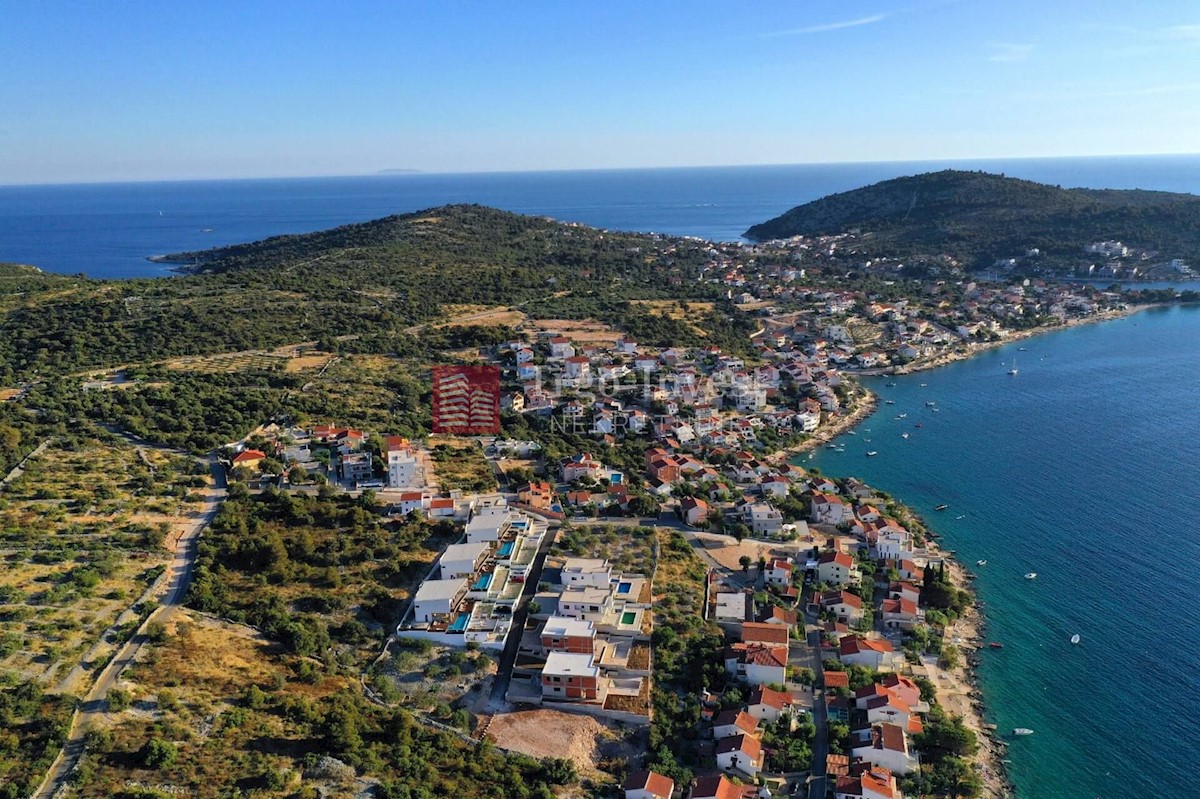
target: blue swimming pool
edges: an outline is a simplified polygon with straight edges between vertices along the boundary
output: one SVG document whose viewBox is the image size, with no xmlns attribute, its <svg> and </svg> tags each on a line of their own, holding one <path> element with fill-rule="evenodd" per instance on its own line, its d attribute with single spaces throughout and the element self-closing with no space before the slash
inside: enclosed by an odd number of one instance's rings
<svg viewBox="0 0 1200 799">
<path fill-rule="evenodd" d="M 448 628 L 448 632 L 463 632 L 466 628 L 470 618 L 468 614 L 459 614 Z"/>
<path fill-rule="evenodd" d="M 488 589 L 492 580 L 493 574 L 489 573 L 480 576 L 472 586 L 472 591 L 483 591 Z"/>
<path fill-rule="evenodd" d="M 633 583 L 627 582 L 620 582 L 617 588 L 617 594 L 626 594 L 630 592 Z"/>
<path fill-rule="evenodd" d="M 515 546 L 515 542 L 511 541 L 503 542 L 498 550 L 498 555 L 501 557 L 506 557 L 511 555 Z"/>
</svg>

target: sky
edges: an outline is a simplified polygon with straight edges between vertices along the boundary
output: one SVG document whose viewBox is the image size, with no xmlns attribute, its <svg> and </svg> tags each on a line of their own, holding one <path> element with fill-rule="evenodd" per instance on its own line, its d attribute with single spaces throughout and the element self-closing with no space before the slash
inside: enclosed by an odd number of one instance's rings
<svg viewBox="0 0 1200 799">
<path fill-rule="evenodd" d="M 1192 0 L 970 0 L 646 2 L 324 2 L 313 0 L 182 3 L 0 0 L 0 184 L 206 178 L 370 174 L 386 168 L 452 172 L 1172 153 L 1200 151 L 1200 6 Z"/>
</svg>

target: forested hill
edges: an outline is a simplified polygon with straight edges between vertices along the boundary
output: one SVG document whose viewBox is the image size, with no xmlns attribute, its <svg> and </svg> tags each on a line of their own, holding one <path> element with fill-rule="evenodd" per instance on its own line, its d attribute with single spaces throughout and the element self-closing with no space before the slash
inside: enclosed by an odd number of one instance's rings
<svg viewBox="0 0 1200 799">
<path fill-rule="evenodd" d="M 359 347 L 395 348 L 412 326 L 446 317 L 446 306 L 535 304 L 543 316 L 589 316 L 616 324 L 645 339 L 669 339 L 687 326 L 655 318 L 650 329 L 633 315 L 632 299 L 711 297 L 716 290 L 695 279 L 707 256 L 707 243 L 641 234 L 614 233 L 476 206 L 449 206 L 311 234 L 281 237 L 199 253 L 170 256 L 173 261 L 198 262 L 197 275 L 128 281 L 101 281 L 45 275 L 34 270 L 10 267 L 0 270 L 0 386 L 30 374 L 62 373 L 95 366 L 149 361 L 173 356 L 235 351 L 351 336 Z"/>
<path fill-rule="evenodd" d="M 1084 259 L 1083 248 L 1094 241 L 1119 240 L 1129 246 L 1158 252 L 1163 258 L 1196 259 L 1200 254 L 1200 196 L 1140 190 L 1067 189 L 988 173 L 947 170 L 889 180 L 800 205 L 771 220 L 751 227 L 744 235 L 758 241 L 801 235 L 837 234 L 857 229 L 866 235 L 858 241 L 864 253 L 908 257 L 948 254 L 969 265 L 989 265 L 997 258 L 1016 257 L 1035 247 L 1048 259 L 1066 264 Z"/>
</svg>

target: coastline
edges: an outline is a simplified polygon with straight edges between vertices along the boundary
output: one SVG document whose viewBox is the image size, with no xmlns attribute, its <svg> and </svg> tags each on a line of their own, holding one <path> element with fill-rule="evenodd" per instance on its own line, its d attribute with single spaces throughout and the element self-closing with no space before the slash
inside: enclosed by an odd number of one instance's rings
<svg viewBox="0 0 1200 799">
<path fill-rule="evenodd" d="M 860 402 L 850 414 L 836 417 L 831 423 L 819 429 L 809 438 L 798 444 L 777 450 L 766 456 L 764 460 L 773 464 L 779 464 L 807 451 L 814 449 L 849 431 L 875 412 L 878 406 L 878 397 L 875 393 L 863 388 L 864 394 Z"/>
<path fill-rule="evenodd" d="M 925 546 L 932 556 L 943 558 L 953 585 L 970 593 L 972 601 L 966 612 L 947 627 L 943 634 L 943 643 L 954 645 L 960 652 L 960 666 L 952 670 L 942 668 L 936 656 L 925 656 L 920 666 L 935 686 L 938 704 L 948 712 L 960 716 L 964 724 L 976 734 L 979 749 L 971 760 L 978 768 L 984 786 L 980 795 L 984 799 L 1012 799 L 1017 788 L 1009 777 L 1005 765 L 1007 744 L 998 730 L 985 721 L 986 706 L 977 671 L 979 650 L 985 645 L 986 621 L 968 571 L 954 556 L 952 550 L 946 550 L 930 536 Z M 1041 335 L 1084 325 L 1124 318 L 1157 305 L 1146 304 L 1098 313 L 1088 317 L 1068 320 L 1065 324 L 1018 331 L 1000 340 L 971 344 L 962 349 L 940 355 L 928 361 L 893 369 L 849 373 L 854 375 L 875 376 L 911 374 L 966 360 L 988 350 Z M 770 462 L 781 463 L 827 443 L 852 429 L 875 412 L 879 404 L 878 396 L 864 387 L 862 400 L 852 413 L 838 418 L 802 443 L 773 453 L 765 459 Z"/>
<path fill-rule="evenodd" d="M 857 376 L 906 375 L 936 368 L 971 358 L 985 351 L 1028 339 L 1081 326 L 1120 319 L 1156 306 L 1154 303 L 1145 305 L 1127 306 L 1123 309 L 1104 311 L 1085 317 L 1071 319 L 1060 325 L 1045 326 L 1012 332 L 999 340 L 966 344 L 964 348 L 941 354 L 927 361 L 917 361 L 889 370 L 868 370 L 847 373 Z"/>
<path fill-rule="evenodd" d="M 973 758 L 983 780 L 982 799 L 1006 799 L 1015 795 L 1015 786 L 1008 777 L 1004 762 L 1007 745 L 997 730 L 990 728 L 984 718 L 986 708 L 976 672 L 978 650 L 983 647 L 986 622 L 966 568 L 935 542 L 929 541 L 927 548 L 943 556 L 953 585 L 970 593 L 973 601 L 967 611 L 946 628 L 943 637 L 944 644 L 953 644 L 960 651 L 961 665 L 955 670 L 944 670 L 932 656 L 923 663 L 926 671 L 937 688 L 937 703 L 949 712 L 961 716 L 965 725 L 976 733 L 979 749 Z"/>
</svg>

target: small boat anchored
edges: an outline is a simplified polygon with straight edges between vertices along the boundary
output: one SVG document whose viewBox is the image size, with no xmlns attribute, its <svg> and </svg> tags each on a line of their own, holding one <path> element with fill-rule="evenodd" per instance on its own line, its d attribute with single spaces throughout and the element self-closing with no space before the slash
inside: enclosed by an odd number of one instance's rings
<svg viewBox="0 0 1200 799">
<path fill-rule="evenodd" d="M 907 432 L 905 432 L 901 434 L 901 437 L 905 439 L 909 438 L 909 435 L 911 435 Z"/>
<path fill-rule="evenodd" d="M 896 401 L 892 400 L 888 399 L 889 400 L 885 400 L 885 404 L 890 405 L 894 405 Z"/>
<path fill-rule="evenodd" d="M 1024 574 L 1025 580 L 1034 580 L 1038 576 L 1036 572 L 1032 572 Z"/>
<path fill-rule="evenodd" d="M 1077 646 L 1080 642 L 1081 638 L 1079 634 L 1073 634 L 1070 639 L 1070 643 Z"/>
<path fill-rule="evenodd" d="M 977 566 L 986 566 L 987 564 L 987 560 L 985 559 L 979 559 L 981 560 L 977 560 Z"/>
<path fill-rule="evenodd" d="M 866 452 L 866 457 L 871 457 L 876 456 L 879 452 L 872 450 Z"/>
<path fill-rule="evenodd" d="M 936 511 L 944 511 L 949 508 L 948 504 L 939 504 L 933 509 Z"/>
<path fill-rule="evenodd" d="M 989 647 L 993 649 L 1000 649 L 1004 648 L 1004 644 L 999 642 L 989 642 Z"/>
<path fill-rule="evenodd" d="M 1034 730 L 1027 728 L 1023 728 L 1019 727 L 1013 729 L 1013 736 L 1024 736 L 1033 734 Z"/>
<path fill-rule="evenodd" d="M 907 417 L 907 413 L 900 413 L 894 418 L 899 419 L 903 419 Z"/>
</svg>

